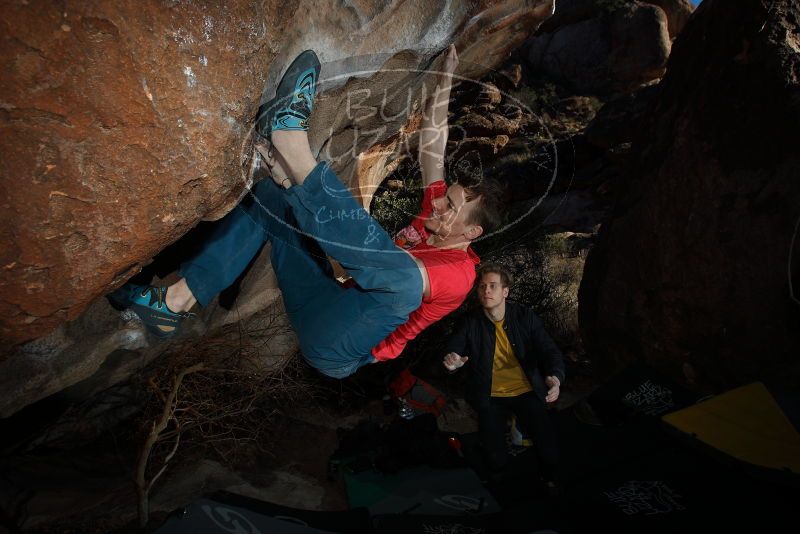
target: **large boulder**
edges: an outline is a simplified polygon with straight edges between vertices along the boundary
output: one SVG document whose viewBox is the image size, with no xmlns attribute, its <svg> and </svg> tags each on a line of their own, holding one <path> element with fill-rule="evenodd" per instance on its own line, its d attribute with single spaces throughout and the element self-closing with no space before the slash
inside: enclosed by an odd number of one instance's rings
<svg viewBox="0 0 800 534">
<path fill-rule="evenodd" d="M 626 92 L 659 78 L 663 75 L 671 47 L 666 15 L 660 7 L 633 2 L 610 12 L 601 11 L 598 15 L 554 28 L 552 32 L 540 33 L 528 42 L 528 61 L 535 71 L 573 85 L 579 91 L 594 93 Z"/>
<path fill-rule="evenodd" d="M 553 33 L 558 29 L 582 21 L 598 17 L 608 10 L 597 0 L 558 0 L 556 4 L 554 14 L 548 19 L 542 23 L 537 32 L 539 34 Z"/>
<path fill-rule="evenodd" d="M 0 325 L 4 416 L 35 400 L 84 380 L 107 363 L 108 354 L 142 355 L 139 366 L 162 352 L 144 337 L 140 326 L 122 323 L 101 297 L 121 284 L 202 220 L 218 219 L 233 207 L 253 178 L 249 163 L 252 124 L 264 89 L 269 97 L 287 64 L 303 49 L 316 49 L 323 64 L 321 94 L 311 121 L 312 148 L 332 165 L 353 189 L 375 190 L 418 121 L 439 53 L 455 41 L 461 61 L 458 76 L 478 79 L 503 62 L 553 11 L 553 0 L 528 1 L 356 3 L 294 1 L 277 5 L 248 0 L 224 2 L 165 2 L 148 0 L 124 4 L 89 1 L 65 7 L 56 3 L 7 5 L 2 15 L 0 104 L 0 222 L 4 230 L 0 245 Z M 267 307 L 279 295 L 272 280 L 251 276 L 242 283 L 246 307 L 204 312 L 212 327 Z"/>
<path fill-rule="evenodd" d="M 604 13 L 610 12 L 626 3 L 634 3 L 634 0 L 558 0 L 554 15 L 547 20 L 539 27 L 538 34 L 553 33 L 558 28 L 600 16 Z M 640 3 L 651 4 L 659 7 L 665 12 L 668 23 L 669 37 L 674 38 L 683 29 L 694 8 L 689 0 L 640 0 Z"/>
<path fill-rule="evenodd" d="M 553 2 L 485 2 L 478 4 L 405 2 L 398 5 L 368 2 L 350 8 L 336 3 L 291 2 L 272 7 L 250 0 L 219 3 L 166 3 L 153 0 L 122 5 L 85 1 L 64 10 L 59 4 L 7 5 L 3 14 L 0 150 L 3 160 L 1 217 L 4 233 L 0 254 L 3 275 L 0 281 L 0 332 L 7 343 L 38 337 L 64 321 L 74 319 L 89 303 L 120 284 L 150 258 L 204 218 L 219 218 L 236 202 L 246 183 L 246 141 L 266 80 L 272 88 L 287 63 L 305 47 L 318 50 L 331 86 L 346 84 L 350 73 L 373 72 L 403 51 L 392 67 L 417 71 L 430 64 L 431 57 L 453 40 L 462 48 L 463 75 L 476 76 L 496 65 L 551 12 Z M 316 116 L 314 141 L 320 148 L 353 122 L 342 103 L 349 95 L 342 90 Z M 383 121 L 383 139 L 395 134 L 411 110 L 400 109 L 393 121 Z M 361 83 L 373 92 L 366 104 L 378 104 L 384 88 L 379 81 Z M 409 89 L 418 97 L 421 75 L 410 79 Z M 355 161 L 361 145 L 340 163 L 343 168 Z M 399 75 L 383 77 L 384 84 L 394 83 Z M 371 145 L 383 140 L 372 135 Z"/>
<path fill-rule="evenodd" d="M 667 73 L 635 139 L 631 164 L 616 206 L 587 259 L 580 295 L 581 330 L 592 353 L 609 371 L 638 359 L 679 378 L 698 381 L 697 385 L 721 389 L 766 376 L 777 376 L 798 365 L 800 341 L 800 243 L 798 238 L 800 145 L 800 46 L 800 7 L 796 1 L 743 0 L 736 2 L 704 0 L 675 42 Z"/>
<path fill-rule="evenodd" d="M 665 13 L 667 17 L 669 33 L 670 38 L 675 38 L 685 26 L 694 10 L 693 6 L 689 0 L 640 0 L 644 3 L 652 4 L 660 7 Z"/>
<path fill-rule="evenodd" d="M 272 16 L 259 3 L 247 1 L 220 3 L 167 3 L 150 1 L 130 3 L 83 2 L 65 7 L 57 3 L 5 5 L 2 17 L 1 90 L 0 135 L 3 240 L 0 244 L 0 333 L 6 345 L 37 337 L 81 313 L 88 304 L 135 273 L 146 261 L 205 217 L 225 210 L 245 185 L 240 161 L 242 140 L 246 137 L 274 51 L 274 35 L 284 31 L 288 20 Z"/>
</svg>

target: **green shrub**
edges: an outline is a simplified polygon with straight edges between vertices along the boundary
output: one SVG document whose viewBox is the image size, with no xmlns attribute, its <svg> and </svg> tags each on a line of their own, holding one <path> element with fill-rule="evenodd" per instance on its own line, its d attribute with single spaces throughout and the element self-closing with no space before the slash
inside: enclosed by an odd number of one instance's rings
<svg viewBox="0 0 800 534">
<path fill-rule="evenodd" d="M 399 230 L 408 225 L 419 210 L 423 194 L 420 172 L 415 172 L 413 165 L 404 165 L 401 169 L 389 176 L 377 190 L 370 205 L 370 213 L 391 236 L 395 235 Z M 402 180 L 404 186 L 394 191 L 387 189 L 384 184 L 391 179 Z"/>
</svg>

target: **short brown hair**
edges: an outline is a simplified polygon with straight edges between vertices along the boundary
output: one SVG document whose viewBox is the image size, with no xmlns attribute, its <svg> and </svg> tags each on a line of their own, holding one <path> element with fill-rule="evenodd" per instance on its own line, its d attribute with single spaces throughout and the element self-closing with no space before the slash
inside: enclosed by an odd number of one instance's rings
<svg viewBox="0 0 800 534">
<path fill-rule="evenodd" d="M 507 191 L 497 180 L 485 178 L 480 158 L 476 153 L 466 153 L 456 160 L 451 161 L 449 173 L 453 180 L 464 188 L 467 201 L 478 200 L 478 204 L 472 211 L 468 223 L 482 226 L 484 235 L 492 232 L 501 226 L 506 203 Z"/>
<path fill-rule="evenodd" d="M 500 277 L 501 283 L 503 287 L 510 287 L 513 283 L 513 277 L 508 269 L 499 263 L 490 262 L 481 265 L 478 270 L 476 278 L 476 282 L 480 282 L 483 276 L 491 273 L 498 274 Z"/>
<path fill-rule="evenodd" d="M 494 180 L 484 179 L 473 185 L 469 185 L 461 184 L 465 190 L 467 201 L 477 199 L 479 203 L 472 212 L 468 223 L 482 226 L 484 235 L 494 231 L 502 225 L 505 206 L 505 190 Z"/>
</svg>

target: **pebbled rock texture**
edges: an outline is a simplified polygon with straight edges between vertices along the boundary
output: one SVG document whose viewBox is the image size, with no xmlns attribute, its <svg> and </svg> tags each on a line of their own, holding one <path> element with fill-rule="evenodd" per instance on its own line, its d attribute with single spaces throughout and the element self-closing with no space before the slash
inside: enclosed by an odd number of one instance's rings
<svg viewBox="0 0 800 534">
<path fill-rule="evenodd" d="M 96 2 L 5 3 L 2 19 L 0 102 L 0 203 L 0 222 L 4 230 L 0 248 L 0 336 L 11 343 L 38 337 L 65 321 L 75 319 L 92 301 L 122 283 L 160 250 L 238 195 L 244 185 L 240 154 L 274 51 L 274 35 L 281 31 L 280 18 L 270 16 L 279 6 L 254 2 Z M 281 9 L 293 10 L 297 4 L 290 3 Z"/>
</svg>

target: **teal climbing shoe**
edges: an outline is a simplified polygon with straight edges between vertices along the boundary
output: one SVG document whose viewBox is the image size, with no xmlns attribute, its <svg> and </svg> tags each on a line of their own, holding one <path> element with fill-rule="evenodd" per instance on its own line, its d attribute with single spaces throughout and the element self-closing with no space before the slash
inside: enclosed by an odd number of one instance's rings
<svg viewBox="0 0 800 534">
<path fill-rule="evenodd" d="M 306 50 L 297 56 L 284 74 L 279 84 L 275 97 L 262 105 L 259 109 L 256 122 L 256 132 L 263 138 L 268 139 L 273 130 L 284 130 L 307 131 L 310 117 L 317 88 L 321 66 L 316 54 L 311 50 Z"/>
<path fill-rule="evenodd" d="M 161 339 L 171 338 L 177 332 L 180 325 L 185 318 L 194 316 L 194 313 L 172 311 L 167 306 L 165 301 L 167 288 L 147 285 L 136 285 L 127 283 L 108 295 L 109 300 L 118 307 L 131 309 L 142 321 L 150 333 Z"/>
</svg>

